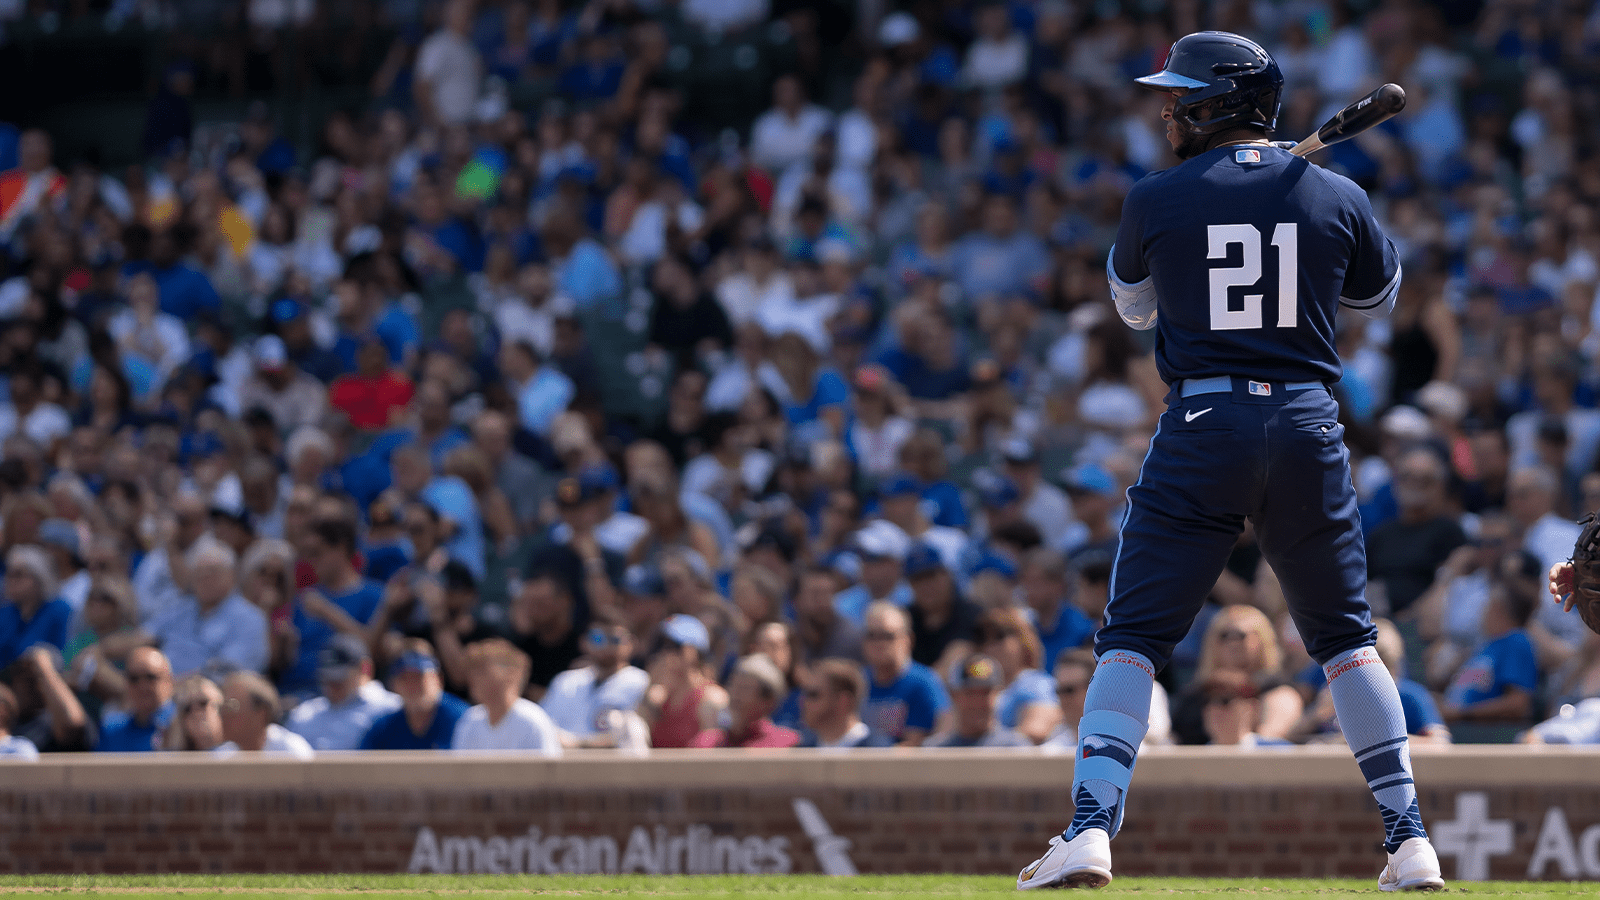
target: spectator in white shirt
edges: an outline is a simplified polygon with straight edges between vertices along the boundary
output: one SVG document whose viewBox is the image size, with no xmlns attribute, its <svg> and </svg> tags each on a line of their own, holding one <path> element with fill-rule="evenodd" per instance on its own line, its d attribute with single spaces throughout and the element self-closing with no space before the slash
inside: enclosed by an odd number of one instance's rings
<svg viewBox="0 0 1600 900">
<path fill-rule="evenodd" d="M 589 664 L 581 668 L 569 669 L 555 676 L 540 703 L 561 731 L 562 743 L 569 747 L 622 747 L 626 749 L 648 748 L 648 729 L 633 711 L 649 686 L 650 676 L 643 670 L 628 664 L 634 645 L 632 634 L 625 625 L 597 620 L 586 632 L 583 644 Z"/>
<path fill-rule="evenodd" d="M 48 450 L 59 439 L 65 438 L 71 431 L 70 416 L 59 405 L 46 401 L 42 394 L 44 373 L 36 363 L 13 366 L 7 377 L 8 404 L 0 404 L 0 442 L 15 434 L 23 434 Z"/>
<path fill-rule="evenodd" d="M 563 752 L 560 730 L 539 705 L 523 697 L 529 675 L 530 661 L 524 653 L 503 638 L 491 638 L 472 644 L 467 650 L 470 692 L 476 705 L 467 711 L 458 723 L 452 739 L 452 749 L 471 751 L 527 751 L 558 758 Z"/>
<path fill-rule="evenodd" d="M 1009 10 L 1004 3 L 993 3 L 985 6 L 977 12 L 975 25 L 978 36 L 968 50 L 961 76 L 964 83 L 972 87 L 985 90 L 995 90 L 1020 81 L 1027 72 L 1029 53 L 1027 40 L 1013 26 Z"/>
<path fill-rule="evenodd" d="M 307 740 L 316 751 L 355 750 L 377 719 L 394 711 L 402 705 L 401 699 L 372 678 L 373 665 L 364 642 L 359 636 L 342 634 L 332 638 L 319 655 L 318 682 L 323 694 L 301 704 L 288 716 L 287 727 Z"/>
<path fill-rule="evenodd" d="M 235 672 L 223 683 L 222 730 L 227 742 L 216 748 L 215 753 L 222 756 L 230 756 L 242 751 L 309 759 L 315 754 L 305 739 L 277 724 L 281 708 L 279 693 L 266 678 L 254 672 Z"/>
<path fill-rule="evenodd" d="M 422 119 L 430 124 L 457 125 L 466 123 L 472 118 L 478 98 L 483 69 L 482 60 L 471 39 L 472 23 L 472 3 L 467 0 L 452 0 L 446 8 L 443 27 L 428 38 L 418 50 L 413 95 Z"/>
<path fill-rule="evenodd" d="M 776 81 L 773 88 L 774 107 L 757 118 L 751 130 L 750 156 L 755 164 L 773 174 L 780 174 L 794 164 L 807 162 L 815 140 L 832 126 L 832 115 L 820 106 L 808 104 L 800 78 L 787 73 Z"/>
</svg>

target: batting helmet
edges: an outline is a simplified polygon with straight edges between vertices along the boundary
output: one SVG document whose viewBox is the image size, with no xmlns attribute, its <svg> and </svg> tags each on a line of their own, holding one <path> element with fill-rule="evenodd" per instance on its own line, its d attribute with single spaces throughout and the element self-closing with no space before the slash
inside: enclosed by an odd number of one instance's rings
<svg viewBox="0 0 1600 900">
<path fill-rule="evenodd" d="M 1162 71 L 1135 80 L 1138 84 L 1152 90 L 1169 91 L 1180 88 L 1189 91 L 1177 98 L 1173 115 L 1180 118 L 1195 134 L 1206 136 L 1242 126 L 1253 126 L 1272 132 L 1281 104 L 1283 77 L 1275 61 L 1262 47 L 1248 39 L 1232 33 L 1208 31 L 1188 35 L 1173 43 Z M 1208 118 L 1198 119 L 1193 116 L 1198 107 L 1213 103 L 1216 107 Z"/>
</svg>

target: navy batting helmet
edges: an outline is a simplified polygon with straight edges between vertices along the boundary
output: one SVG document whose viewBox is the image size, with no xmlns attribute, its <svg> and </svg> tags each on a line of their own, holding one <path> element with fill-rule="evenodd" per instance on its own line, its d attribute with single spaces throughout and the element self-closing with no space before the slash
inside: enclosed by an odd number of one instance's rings
<svg viewBox="0 0 1600 900">
<path fill-rule="evenodd" d="M 1142 86 L 1156 91 L 1188 90 L 1177 99 L 1173 115 L 1180 118 L 1195 134 L 1206 136 L 1242 126 L 1258 127 L 1268 132 L 1273 131 L 1281 103 L 1283 77 L 1275 61 L 1262 47 L 1246 38 L 1232 33 L 1208 31 L 1187 35 L 1173 44 L 1162 71 L 1135 80 Z M 1193 113 L 1204 104 L 1214 104 L 1214 110 L 1206 119 L 1196 119 Z"/>
</svg>

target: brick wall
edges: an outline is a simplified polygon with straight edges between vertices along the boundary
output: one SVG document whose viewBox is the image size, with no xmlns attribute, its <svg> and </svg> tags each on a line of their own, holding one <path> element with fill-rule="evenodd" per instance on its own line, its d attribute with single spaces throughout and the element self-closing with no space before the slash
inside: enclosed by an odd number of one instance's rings
<svg viewBox="0 0 1600 900">
<path fill-rule="evenodd" d="M 90 757 L 0 767 L 0 872 L 661 871 L 1015 873 L 1070 819 L 1070 759 L 967 751 L 838 755 L 798 752 L 745 754 L 708 751 L 633 759 L 605 754 L 556 762 L 409 755 L 349 756 L 312 762 Z M 1344 751 L 1231 754 L 1196 747 L 1144 755 L 1115 854 L 1119 874 L 1184 876 L 1375 876 L 1382 863 L 1377 809 Z M 1600 752 L 1484 748 L 1417 755 L 1423 813 L 1444 849 L 1447 878 L 1464 858 L 1468 877 L 1600 877 Z"/>
</svg>

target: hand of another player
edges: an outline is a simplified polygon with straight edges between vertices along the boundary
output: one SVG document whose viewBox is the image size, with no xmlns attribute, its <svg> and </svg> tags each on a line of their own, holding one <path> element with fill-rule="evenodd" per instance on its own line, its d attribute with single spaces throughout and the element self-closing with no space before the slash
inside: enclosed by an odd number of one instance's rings
<svg viewBox="0 0 1600 900">
<path fill-rule="evenodd" d="M 1563 603 L 1564 611 L 1570 611 L 1574 608 L 1575 602 L 1574 592 L 1575 586 L 1573 565 L 1569 562 L 1560 562 L 1550 568 L 1548 588 L 1555 601 Z"/>
</svg>

